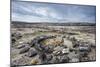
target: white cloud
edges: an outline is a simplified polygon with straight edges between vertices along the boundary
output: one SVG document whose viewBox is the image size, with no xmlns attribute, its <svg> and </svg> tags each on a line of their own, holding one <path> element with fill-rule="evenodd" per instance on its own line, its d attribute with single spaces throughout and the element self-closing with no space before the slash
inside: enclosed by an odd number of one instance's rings
<svg viewBox="0 0 100 67">
<path fill-rule="evenodd" d="M 50 18 L 40 17 L 42 18 L 39 17 L 27 15 L 21 15 L 16 13 L 12 15 L 12 20 L 19 21 L 30 22 L 34 22 L 32 23 L 37 22 L 55 22 L 53 21 L 57 22 L 58 21 Z"/>
<path fill-rule="evenodd" d="M 12 19 L 14 21 L 25 21 L 32 22 L 37 21 L 35 22 L 46 21 L 56 21 L 54 20 L 58 21 L 59 19 L 63 19 L 62 18 L 58 12 L 52 8 L 48 7 L 40 6 L 42 7 L 38 6 L 40 7 L 36 6 L 28 5 L 29 6 L 18 4 L 13 6 L 18 6 L 20 7 L 20 9 L 18 8 L 13 10 L 17 11 L 18 9 L 21 10 L 23 11 L 21 12 L 29 12 L 24 15 L 18 13 L 20 12 L 13 12 L 12 15 L 13 16 Z M 28 13 L 31 13 L 33 15 L 28 15 Z M 39 16 L 36 16 L 37 14 Z M 14 8 L 16 7 L 12 7 Z M 35 13 L 36 15 L 34 15 Z"/>
<path fill-rule="evenodd" d="M 48 9 L 47 8 L 39 7 L 41 8 L 36 8 L 35 11 L 36 14 L 41 15 L 45 17 L 48 17 L 49 16 Z"/>
<path fill-rule="evenodd" d="M 62 19 L 61 15 L 56 11 L 52 8 L 44 7 L 39 7 L 38 9 L 38 6 L 35 10 L 35 13 L 44 17 L 46 17 L 54 19 Z"/>
</svg>

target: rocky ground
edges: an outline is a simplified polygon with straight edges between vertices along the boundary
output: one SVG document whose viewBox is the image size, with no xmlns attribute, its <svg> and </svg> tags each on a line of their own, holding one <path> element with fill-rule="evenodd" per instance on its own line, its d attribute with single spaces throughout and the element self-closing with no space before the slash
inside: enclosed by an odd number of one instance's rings
<svg viewBox="0 0 100 67">
<path fill-rule="evenodd" d="M 37 27 L 29 28 L 11 28 L 11 42 L 12 40 L 11 49 L 11 64 L 12 66 L 19 65 L 31 65 L 42 64 L 46 64 L 63 63 L 67 63 L 78 62 L 95 61 L 96 59 L 96 52 L 95 35 L 95 26 L 63 26 L 48 26 L 48 28 L 35 28 Z"/>
</svg>

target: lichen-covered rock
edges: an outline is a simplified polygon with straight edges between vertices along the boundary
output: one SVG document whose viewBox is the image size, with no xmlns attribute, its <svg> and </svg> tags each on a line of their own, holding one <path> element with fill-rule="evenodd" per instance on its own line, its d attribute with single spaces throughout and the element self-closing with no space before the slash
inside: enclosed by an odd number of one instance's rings
<svg viewBox="0 0 100 67">
<path fill-rule="evenodd" d="M 36 59 L 32 59 L 30 63 L 32 65 L 38 64 L 38 60 Z"/>
</svg>

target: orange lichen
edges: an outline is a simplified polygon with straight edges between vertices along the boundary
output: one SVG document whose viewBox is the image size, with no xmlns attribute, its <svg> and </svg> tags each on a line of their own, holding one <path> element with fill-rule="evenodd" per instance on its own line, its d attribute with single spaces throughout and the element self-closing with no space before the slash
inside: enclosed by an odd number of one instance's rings
<svg viewBox="0 0 100 67">
<path fill-rule="evenodd" d="M 62 45 L 63 41 L 64 40 L 60 37 L 55 37 L 57 38 L 47 39 L 42 42 L 42 43 L 46 45 L 56 45 L 54 46 Z"/>
</svg>

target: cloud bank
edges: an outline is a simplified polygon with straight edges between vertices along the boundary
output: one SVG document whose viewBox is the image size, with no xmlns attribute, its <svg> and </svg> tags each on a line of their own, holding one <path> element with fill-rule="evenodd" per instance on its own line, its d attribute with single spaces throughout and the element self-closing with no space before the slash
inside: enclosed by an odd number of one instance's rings
<svg viewBox="0 0 100 67">
<path fill-rule="evenodd" d="M 65 22 L 88 22 L 92 23 L 96 21 L 96 7 L 94 6 L 88 6 L 84 5 L 86 6 L 78 5 L 73 5 L 65 4 L 67 5 L 61 4 L 54 4 L 44 3 L 28 2 L 12 1 L 12 8 L 11 6 L 12 12 L 12 18 L 11 16 L 12 21 L 18 21 L 33 22 L 53 22 L 51 23 L 56 22 L 60 22 L 58 23 Z"/>
</svg>

